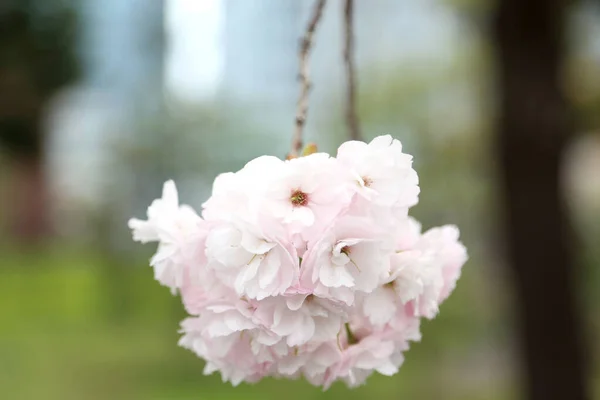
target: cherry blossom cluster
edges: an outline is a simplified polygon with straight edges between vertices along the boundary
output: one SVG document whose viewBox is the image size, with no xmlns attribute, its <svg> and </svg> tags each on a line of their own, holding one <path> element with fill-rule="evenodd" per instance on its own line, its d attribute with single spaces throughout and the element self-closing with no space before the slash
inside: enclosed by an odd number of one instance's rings
<svg viewBox="0 0 600 400">
<path fill-rule="evenodd" d="M 266 376 L 293 378 L 303 377 L 313 384 L 327 388 L 338 379 L 353 387 L 361 384 L 375 371 L 388 376 L 397 373 L 410 342 L 420 340 L 419 319 L 435 317 L 439 306 L 453 290 L 467 256 L 465 247 L 458 241 L 459 231 L 455 226 L 436 227 L 423 233 L 419 223 L 407 215 L 409 208 L 418 202 L 419 187 L 411 156 L 403 153 L 401 143 L 388 135 L 377 137 L 368 144 L 351 140 L 339 146 L 336 158 L 320 152 L 288 160 L 265 156 L 254 159 L 237 172 L 220 174 L 215 180 L 211 197 L 203 204 L 201 216 L 188 206 L 179 204 L 177 191 L 172 180 L 165 183 L 162 196 L 149 206 L 146 220 L 130 219 L 134 241 L 159 243 L 151 262 L 157 280 L 181 296 L 183 304 L 190 317 L 182 322 L 180 344 L 206 361 L 205 374 L 220 371 L 223 380 L 236 385 L 242 382 L 255 382 Z"/>
</svg>

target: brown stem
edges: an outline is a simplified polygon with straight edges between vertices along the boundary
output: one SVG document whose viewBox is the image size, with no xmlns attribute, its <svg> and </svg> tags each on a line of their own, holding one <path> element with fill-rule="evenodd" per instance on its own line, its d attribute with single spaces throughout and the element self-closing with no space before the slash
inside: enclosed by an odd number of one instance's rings
<svg viewBox="0 0 600 400">
<path fill-rule="evenodd" d="M 345 38 L 344 53 L 344 59 L 346 75 L 347 98 L 346 101 L 346 118 L 350 139 L 355 140 L 360 140 L 361 136 L 356 108 L 356 83 L 354 61 L 354 35 L 353 28 L 354 0 L 346 0 L 344 8 Z"/>
<path fill-rule="evenodd" d="M 299 77 L 301 84 L 300 96 L 298 100 L 295 121 L 295 128 L 292 139 L 290 157 L 297 157 L 301 152 L 303 144 L 303 130 L 307 116 L 308 108 L 308 96 L 311 84 L 309 80 L 308 58 L 312 45 L 313 36 L 317 25 L 321 18 L 323 9 L 327 0 L 317 0 L 314 6 L 310 20 L 300 46 L 299 57 L 300 66 L 299 71 Z"/>
</svg>

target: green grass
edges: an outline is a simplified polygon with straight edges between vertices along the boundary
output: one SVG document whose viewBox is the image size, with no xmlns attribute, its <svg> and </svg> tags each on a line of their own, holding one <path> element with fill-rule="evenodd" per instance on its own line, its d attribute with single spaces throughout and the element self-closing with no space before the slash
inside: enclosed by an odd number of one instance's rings
<svg viewBox="0 0 600 400">
<path fill-rule="evenodd" d="M 192 354 L 178 347 L 178 321 L 185 317 L 176 297 L 153 281 L 151 269 L 142 265 L 115 265 L 95 255 L 44 252 L 27 256 L 3 252 L 0 268 L 0 385 L 3 399 L 87 400 L 122 399 L 275 400 L 285 396 L 286 400 L 389 398 L 457 400 L 483 399 L 502 400 L 514 398 L 514 381 L 506 352 L 506 330 L 498 318 L 497 307 L 481 306 L 483 291 L 477 270 L 465 274 L 453 296 L 442 308 L 441 317 L 423 324 L 423 342 L 414 345 L 398 375 L 394 377 L 372 376 L 366 386 L 351 391 L 340 383 L 325 392 L 304 382 L 268 379 L 254 385 L 242 385 L 236 388 L 221 382 L 219 375 L 202 376 L 203 363 Z"/>
</svg>

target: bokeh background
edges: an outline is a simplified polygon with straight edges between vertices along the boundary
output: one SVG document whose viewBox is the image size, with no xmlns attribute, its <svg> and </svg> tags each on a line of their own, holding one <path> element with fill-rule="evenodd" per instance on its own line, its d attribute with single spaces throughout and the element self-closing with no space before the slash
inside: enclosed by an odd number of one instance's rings
<svg viewBox="0 0 600 400">
<path fill-rule="evenodd" d="M 351 391 L 339 383 L 326 393 L 303 382 L 271 380 L 232 388 L 217 376 L 202 376 L 203 362 L 177 346 L 179 322 L 185 315 L 176 297 L 155 282 L 147 262 L 154 249 L 133 244 L 125 222 L 131 216 L 143 217 L 150 201 L 159 196 L 163 180 L 175 178 L 183 201 L 199 209 L 217 173 L 239 169 L 247 160 L 266 153 L 283 157 L 288 152 L 299 88 L 297 50 L 313 2 L 300 0 L 0 0 L 0 399 L 223 399 L 385 399 L 498 400 L 523 398 L 528 377 L 523 366 L 515 312 L 522 306 L 516 298 L 503 238 L 501 167 L 494 133 L 500 100 L 495 80 L 499 69 L 492 26 L 497 2 L 482 0 L 357 0 L 355 10 L 359 116 L 365 139 L 388 133 L 401 140 L 407 152 L 413 154 L 421 183 L 421 202 L 411 211 L 426 227 L 457 223 L 471 255 L 454 295 L 442 306 L 439 318 L 423 324 L 423 342 L 412 347 L 397 377 L 371 376 L 366 386 Z M 575 121 L 560 173 L 577 238 L 575 295 L 583 323 L 590 398 L 600 399 L 600 84 L 600 3 L 573 0 L 564 10 L 566 51 L 563 55 L 560 84 Z M 313 81 L 306 138 L 331 153 L 348 137 L 344 120 L 345 93 L 342 57 L 343 30 L 342 1 L 331 0 L 316 34 L 310 69 Z M 538 265 L 540 282 L 544 282 L 545 265 Z"/>
</svg>

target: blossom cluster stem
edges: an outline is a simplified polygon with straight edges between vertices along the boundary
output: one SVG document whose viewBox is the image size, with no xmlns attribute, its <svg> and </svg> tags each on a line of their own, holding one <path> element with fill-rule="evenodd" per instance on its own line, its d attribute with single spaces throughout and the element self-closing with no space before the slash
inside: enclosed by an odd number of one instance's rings
<svg viewBox="0 0 600 400">
<path fill-rule="evenodd" d="M 299 69 L 299 79 L 301 83 L 300 95 L 298 100 L 295 121 L 295 127 L 292 139 L 291 150 L 289 156 L 296 157 L 301 153 L 303 145 L 303 131 L 307 116 L 308 110 L 308 97 L 311 85 L 309 78 L 309 72 L 308 59 L 312 46 L 314 33 L 322 15 L 326 0 L 317 0 L 314 6 L 310 20 L 305 33 L 301 41 L 299 55 L 300 68 Z"/>
<path fill-rule="evenodd" d="M 361 136 L 356 107 L 356 84 L 354 58 L 354 31 L 353 27 L 354 7 L 354 0 L 345 0 L 344 11 L 344 33 L 345 39 L 343 55 L 346 75 L 346 88 L 347 92 L 346 103 L 346 119 L 350 140 L 361 140 Z"/>
</svg>

